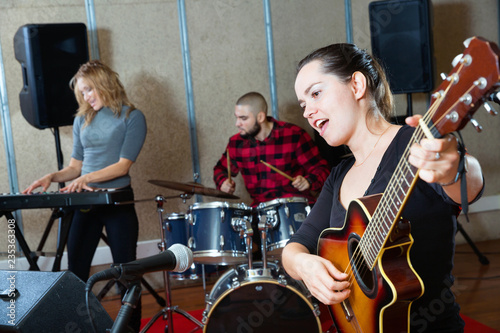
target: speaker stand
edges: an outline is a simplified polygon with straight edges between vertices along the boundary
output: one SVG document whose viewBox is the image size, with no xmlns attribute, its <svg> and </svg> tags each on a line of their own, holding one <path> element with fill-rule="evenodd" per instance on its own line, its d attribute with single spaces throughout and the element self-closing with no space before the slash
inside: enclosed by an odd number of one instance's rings
<svg viewBox="0 0 500 333">
<path fill-rule="evenodd" d="M 463 228 L 461 224 L 457 221 L 457 226 L 458 230 L 466 240 L 473 250 L 474 252 L 478 257 L 479 262 L 484 265 L 488 265 L 489 261 L 487 257 L 483 255 L 469 236 Z"/>
<path fill-rule="evenodd" d="M 409 117 L 413 115 L 412 97 L 412 96 L 411 92 L 410 94 L 409 92 L 407 95 L 407 117 Z"/>
</svg>

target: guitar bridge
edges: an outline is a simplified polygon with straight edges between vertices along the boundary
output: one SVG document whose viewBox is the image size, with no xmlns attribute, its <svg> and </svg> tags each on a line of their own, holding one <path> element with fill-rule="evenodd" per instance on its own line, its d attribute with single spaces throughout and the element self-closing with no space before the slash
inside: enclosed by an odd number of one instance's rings
<svg viewBox="0 0 500 333">
<path fill-rule="evenodd" d="M 352 308 L 348 299 L 347 299 L 343 301 L 341 305 L 345 315 L 346 320 L 349 322 L 354 318 L 354 314 Z"/>
</svg>

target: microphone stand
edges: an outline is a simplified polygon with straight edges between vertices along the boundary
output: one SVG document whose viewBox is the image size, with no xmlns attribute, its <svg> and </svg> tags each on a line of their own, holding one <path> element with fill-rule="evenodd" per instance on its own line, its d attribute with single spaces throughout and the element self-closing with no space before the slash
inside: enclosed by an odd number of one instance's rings
<svg viewBox="0 0 500 333">
<path fill-rule="evenodd" d="M 134 332 L 128 328 L 128 324 L 133 311 L 140 297 L 141 293 L 141 278 L 139 277 L 129 284 L 129 287 L 122 301 L 122 305 L 113 325 L 111 329 L 111 333 Z"/>
<path fill-rule="evenodd" d="M 176 306 L 172 306 L 171 297 L 170 292 L 171 294 L 169 279 L 169 275 L 168 271 L 164 271 L 164 275 L 166 307 L 161 310 L 156 314 L 151 319 L 143 328 L 140 333 L 146 332 L 156 321 L 162 315 L 167 321 L 167 325 L 165 329 L 165 333 L 173 333 L 174 331 L 172 314 L 175 312 L 183 316 L 194 323 L 199 327 L 195 329 L 203 328 L 203 324 L 198 320 L 185 311 L 180 309 Z M 166 238 L 163 231 L 163 205 L 165 201 L 164 197 L 158 194 L 155 199 L 157 206 L 157 210 L 159 218 L 160 225 L 162 233 L 161 234 L 161 243 L 159 243 L 159 247 L 161 252 L 165 251 L 167 249 Z M 189 198 L 189 194 L 184 194 L 180 196 L 184 200 Z"/>
</svg>

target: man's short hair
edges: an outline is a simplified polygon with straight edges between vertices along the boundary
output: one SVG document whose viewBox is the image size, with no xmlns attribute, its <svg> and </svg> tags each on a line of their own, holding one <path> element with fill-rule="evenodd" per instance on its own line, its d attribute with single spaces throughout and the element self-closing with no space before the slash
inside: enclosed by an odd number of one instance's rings
<svg viewBox="0 0 500 333">
<path fill-rule="evenodd" d="M 256 92 L 249 92 L 240 97 L 237 102 L 236 105 L 245 105 L 250 106 L 251 111 L 256 115 L 260 112 L 264 112 L 267 117 L 267 103 L 265 99 L 260 93 Z"/>
</svg>

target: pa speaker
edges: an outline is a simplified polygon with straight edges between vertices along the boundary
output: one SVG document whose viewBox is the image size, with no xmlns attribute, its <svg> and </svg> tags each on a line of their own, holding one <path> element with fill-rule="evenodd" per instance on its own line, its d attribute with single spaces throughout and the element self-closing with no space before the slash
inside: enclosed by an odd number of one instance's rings
<svg viewBox="0 0 500 333">
<path fill-rule="evenodd" d="M 9 271 L 0 271 L 0 306 L 2 310 L 0 317 L 0 332 L 45 332 L 49 333 L 58 332 L 93 332 L 87 312 L 85 296 L 85 284 L 71 272 Z M 112 320 L 93 294 L 91 292 L 89 299 L 89 304 L 97 332 L 103 332 L 113 326 Z"/>
<path fill-rule="evenodd" d="M 65 23 L 63 24 L 30 24 L 20 27 L 14 37 L 14 49 L 16 59 L 20 62 L 22 69 L 23 87 L 19 95 L 21 112 L 27 121 L 35 127 L 41 129 L 69 125 L 73 124 L 73 117 L 78 107 L 73 91 L 69 87 L 69 82 L 81 65 L 89 60 L 88 51 L 87 30 L 84 23 Z"/>
<path fill-rule="evenodd" d="M 402 93 L 428 92 L 433 90 L 434 80 L 431 5 L 430 0 L 394 0 L 392 1 L 377 1 L 369 3 L 369 13 L 372 53 L 382 64 L 386 71 L 392 92 L 396 94 Z"/>
</svg>

